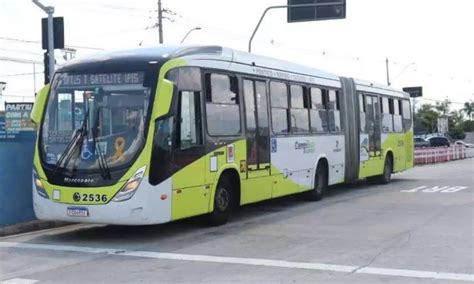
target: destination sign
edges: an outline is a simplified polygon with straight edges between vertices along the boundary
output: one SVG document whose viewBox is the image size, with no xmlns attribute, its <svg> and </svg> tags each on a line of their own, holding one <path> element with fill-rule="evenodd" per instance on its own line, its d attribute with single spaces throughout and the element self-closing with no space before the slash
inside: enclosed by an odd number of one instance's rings
<svg viewBox="0 0 474 284">
<path fill-rule="evenodd" d="M 115 73 L 93 74 L 61 74 L 58 78 L 58 86 L 64 87 L 73 86 L 96 86 L 113 85 L 136 84 L 143 84 L 144 78 L 144 72 L 132 72 L 130 73 Z"/>
</svg>

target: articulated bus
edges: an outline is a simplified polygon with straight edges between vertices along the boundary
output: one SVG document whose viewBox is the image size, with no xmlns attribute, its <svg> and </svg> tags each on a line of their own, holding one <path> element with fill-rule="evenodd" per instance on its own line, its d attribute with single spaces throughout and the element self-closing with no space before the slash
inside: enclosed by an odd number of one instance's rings
<svg viewBox="0 0 474 284">
<path fill-rule="evenodd" d="M 129 225 L 158 224 L 198 215 L 206 215 L 211 224 L 218 225 L 226 222 L 231 211 L 238 206 L 292 194 L 299 194 L 309 200 L 320 200 L 328 186 L 363 179 L 382 184 L 390 182 L 392 174 L 413 167 L 413 128 L 408 94 L 387 87 L 356 79 L 341 77 L 312 68 L 217 46 L 164 46 L 158 48 L 108 52 L 80 60 L 74 60 L 58 68 L 50 84 L 46 85 L 37 96 L 31 118 L 39 126 L 33 168 L 33 199 L 35 213 L 39 219 Z"/>
</svg>

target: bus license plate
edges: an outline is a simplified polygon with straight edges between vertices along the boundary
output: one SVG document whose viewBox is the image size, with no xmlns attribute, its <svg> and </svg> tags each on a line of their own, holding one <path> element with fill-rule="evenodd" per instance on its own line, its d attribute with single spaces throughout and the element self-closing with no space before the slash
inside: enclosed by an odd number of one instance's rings
<svg viewBox="0 0 474 284">
<path fill-rule="evenodd" d="M 88 217 L 89 215 L 89 213 L 88 208 L 82 207 L 68 207 L 67 210 L 67 214 L 68 216 L 77 217 Z"/>
</svg>

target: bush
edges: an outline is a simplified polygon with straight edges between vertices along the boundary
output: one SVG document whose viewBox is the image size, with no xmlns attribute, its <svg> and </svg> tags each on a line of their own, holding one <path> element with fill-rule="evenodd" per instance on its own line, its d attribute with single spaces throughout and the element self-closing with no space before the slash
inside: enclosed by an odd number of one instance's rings
<svg viewBox="0 0 474 284">
<path fill-rule="evenodd" d="M 474 120 L 467 120 L 469 121 L 464 121 L 463 124 L 463 130 L 466 132 L 473 132 L 474 130 Z"/>
<path fill-rule="evenodd" d="M 451 138 L 455 140 L 461 140 L 465 138 L 466 136 L 463 127 L 459 126 L 456 126 L 448 131 L 450 132 L 448 133 Z"/>
</svg>

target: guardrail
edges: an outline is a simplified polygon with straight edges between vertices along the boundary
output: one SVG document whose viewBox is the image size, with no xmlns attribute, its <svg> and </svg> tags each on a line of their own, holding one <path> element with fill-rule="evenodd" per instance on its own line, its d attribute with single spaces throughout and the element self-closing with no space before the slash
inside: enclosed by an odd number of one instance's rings
<svg viewBox="0 0 474 284">
<path fill-rule="evenodd" d="M 415 165 L 428 164 L 444 162 L 474 157 L 474 148 L 468 148 L 464 146 L 458 146 L 455 145 L 447 147 L 439 147 L 419 148 L 415 148 L 414 155 L 415 161 Z"/>
</svg>

